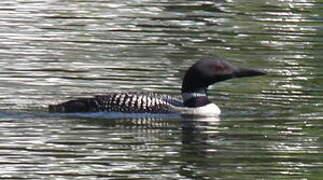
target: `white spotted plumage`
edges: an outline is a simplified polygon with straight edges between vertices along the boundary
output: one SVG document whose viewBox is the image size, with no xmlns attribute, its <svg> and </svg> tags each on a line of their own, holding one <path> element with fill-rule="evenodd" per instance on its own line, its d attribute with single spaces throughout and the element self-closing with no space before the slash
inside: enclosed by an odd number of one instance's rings
<svg viewBox="0 0 323 180">
<path fill-rule="evenodd" d="M 119 100 L 118 98 L 119 104 L 120 107 L 124 102 L 125 94 L 121 94 Z"/>
<path fill-rule="evenodd" d="M 134 109 L 135 105 L 135 104 L 137 100 L 137 96 L 132 96 L 131 103 L 131 107 L 133 107 Z"/>
<path fill-rule="evenodd" d="M 151 105 L 151 98 L 147 98 L 147 107 L 150 107 Z M 152 97 L 152 99 L 153 99 L 153 98 Z"/>
</svg>

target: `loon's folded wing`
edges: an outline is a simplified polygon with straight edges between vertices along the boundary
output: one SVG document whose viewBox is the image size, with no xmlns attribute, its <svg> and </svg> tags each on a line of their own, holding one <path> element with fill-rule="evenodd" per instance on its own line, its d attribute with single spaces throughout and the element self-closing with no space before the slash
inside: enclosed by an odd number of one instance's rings
<svg viewBox="0 0 323 180">
<path fill-rule="evenodd" d="M 171 113 L 175 112 L 173 107 L 176 106 L 182 107 L 183 103 L 179 100 L 169 96 L 159 95 L 151 93 L 150 94 L 136 93 L 113 93 L 105 95 L 98 95 L 92 98 L 84 98 L 73 100 L 68 101 L 57 105 L 49 105 L 49 112 L 73 113 L 80 112 L 113 112 L 136 113 Z"/>
</svg>

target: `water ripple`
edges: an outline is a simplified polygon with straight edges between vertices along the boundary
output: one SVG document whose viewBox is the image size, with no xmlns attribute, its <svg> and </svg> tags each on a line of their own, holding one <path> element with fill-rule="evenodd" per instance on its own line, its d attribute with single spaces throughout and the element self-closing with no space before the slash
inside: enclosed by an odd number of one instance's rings
<svg viewBox="0 0 323 180">
<path fill-rule="evenodd" d="M 321 132 L 322 108 L 321 54 L 322 44 L 321 28 L 322 19 L 321 2 L 309 0 L 295 1 L 250 1 L 246 0 L 230 1 L 152 1 L 148 0 L 124 1 L 96 1 L 76 0 L 72 3 L 68 1 L 18 1 L 2 0 L 0 4 L 0 72 L 0 161 L 3 166 L 0 177 L 4 179 L 41 179 L 50 177 L 64 179 L 93 179 L 102 178 L 139 179 L 310 179 L 319 177 L 322 165 L 320 158 L 322 154 Z M 189 119 L 185 117 L 138 117 L 113 115 L 53 115 L 45 112 L 47 105 L 79 97 L 87 97 L 108 92 L 136 90 L 152 91 L 179 96 L 182 76 L 185 70 L 198 59 L 212 56 L 222 57 L 237 65 L 265 70 L 269 74 L 263 77 L 238 79 L 217 84 L 209 89 L 210 99 L 223 109 L 222 119 Z"/>
</svg>

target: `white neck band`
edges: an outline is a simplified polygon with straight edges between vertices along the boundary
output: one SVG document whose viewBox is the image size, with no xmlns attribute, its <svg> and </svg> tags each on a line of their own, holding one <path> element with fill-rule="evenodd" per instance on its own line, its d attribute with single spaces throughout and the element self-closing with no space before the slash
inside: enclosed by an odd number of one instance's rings
<svg viewBox="0 0 323 180">
<path fill-rule="evenodd" d="M 196 92 L 186 92 L 182 93 L 182 98 L 184 102 L 192 98 L 200 97 L 205 96 L 207 96 L 206 90 L 202 89 L 203 90 L 199 90 Z"/>
</svg>

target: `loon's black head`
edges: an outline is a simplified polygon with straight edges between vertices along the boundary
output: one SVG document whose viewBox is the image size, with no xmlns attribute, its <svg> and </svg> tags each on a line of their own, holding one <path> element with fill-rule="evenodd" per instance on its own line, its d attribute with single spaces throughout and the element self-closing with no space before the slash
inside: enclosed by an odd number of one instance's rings
<svg viewBox="0 0 323 180">
<path fill-rule="evenodd" d="M 265 75 L 266 73 L 261 71 L 250 69 L 244 68 L 240 68 L 232 65 L 222 60 L 214 59 L 205 59 L 197 62 L 190 67 L 186 73 L 183 80 L 182 89 L 182 93 L 187 92 L 198 92 L 206 89 L 210 85 L 222 81 L 237 77 L 248 77 L 252 76 Z"/>
</svg>

